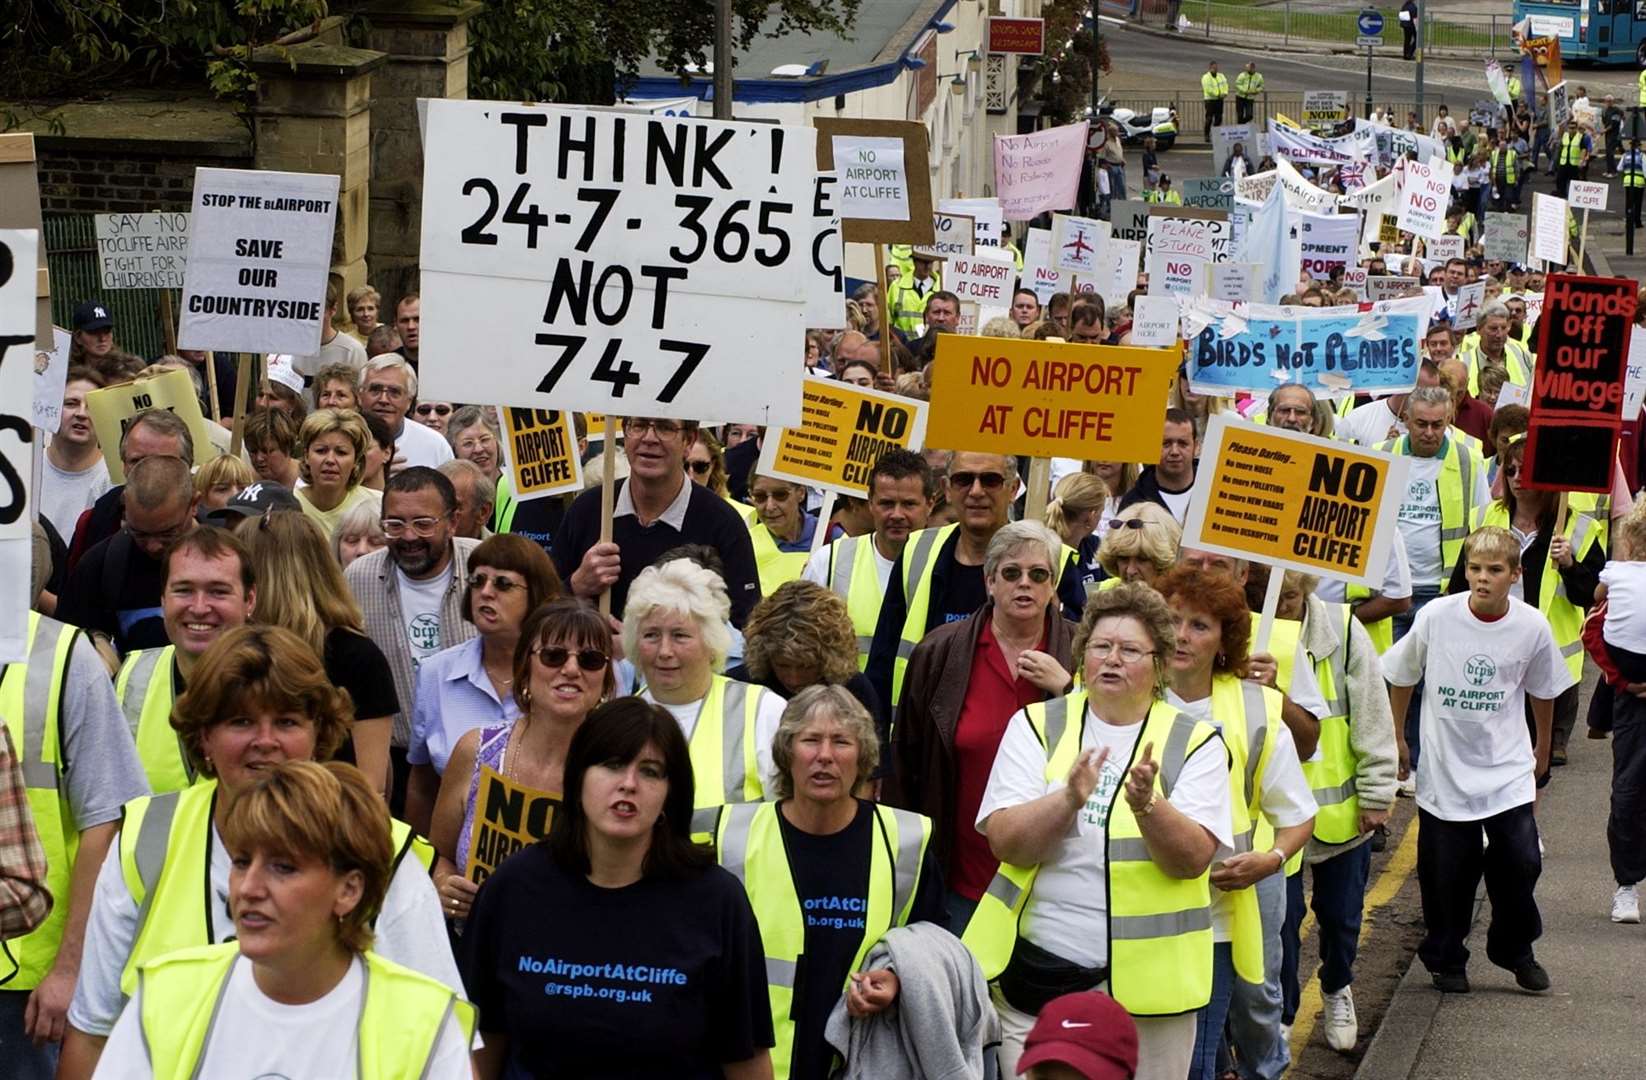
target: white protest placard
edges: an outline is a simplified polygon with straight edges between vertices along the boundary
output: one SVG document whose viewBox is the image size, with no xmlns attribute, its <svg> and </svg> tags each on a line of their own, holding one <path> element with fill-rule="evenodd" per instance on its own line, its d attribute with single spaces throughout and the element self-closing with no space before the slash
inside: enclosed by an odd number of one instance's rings
<svg viewBox="0 0 1646 1080">
<path fill-rule="evenodd" d="M 802 348 L 806 319 L 806 278 L 815 272 L 804 238 L 811 237 L 817 131 L 784 125 L 609 113 L 568 107 L 440 99 L 429 102 L 422 217 L 422 330 L 420 376 L 426 396 L 515 406 L 687 419 L 726 415 L 773 425 L 799 422 L 802 364 L 749 364 L 750 355 Z M 476 344 L 485 344 L 486 363 L 474 363 Z"/>
<path fill-rule="evenodd" d="M 1454 299 L 1453 322 L 1454 329 L 1471 329 L 1477 324 L 1480 310 L 1484 305 L 1486 282 L 1482 280 L 1460 286 Z"/>
<path fill-rule="evenodd" d="M 1576 210 L 1606 211 L 1609 187 L 1604 182 L 1592 182 L 1573 179 L 1570 183 L 1567 198 L 1570 208 Z"/>
<path fill-rule="evenodd" d="M 835 172 L 820 171 L 816 177 L 812 203 L 811 272 L 806 277 L 806 321 L 808 326 L 832 327 L 845 321 L 844 269 L 844 254 L 840 212 L 835 199 L 839 179 Z"/>
<path fill-rule="evenodd" d="M 975 219 L 969 215 L 937 211 L 933 215 L 934 244 L 930 245 L 921 245 L 913 247 L 913 253 L 937 259 L 945 259 L 957 255 L 970 255 L 975 249 L 976 242 Z"/>
<path fill-rule="evenodd" d="M 1212 174 L 1221 176 L 1225 166 L 1235 147 L 1239 145 L 1243 153 L 1254 163 L 1260 158 L 1255 152 L 1256 129 L 1251 123 L 1246 124 L 1228 125 L 1212 128 Z"/>
<path fill-rule="evenodd" d="M 1348 115 L 1346 91 L 1314 90 L 1304 92 L 1300 119 L 1305 126 L 1314 129 L 1329 129 L 1345 121 Z"/>
<path fill-rule="evenodd" d="M 1464 253 L 1464 241 L 1461 236 L 1454 234 L 1444 234 L 1429 239 L 1426 245 L 1427 257 L 1431 260 L 1443 263 L 1454 258 L 1462 258 Z"/>
<path fill-rule="evenodd" d="M 835 168 L 840 177 L 838 200 L 843 217 L 900 221 L 909 219 L 909 192 L 903 140 L 899 138 L 837 135 L 832 138 Z"/>
<path fill-rule="evenodd" d="M 1541 192 L 1535 192 L 1533 207 L 1533 256 L 1561 266 L 1565 265 L 1567 257 L 1567 200 Z"/>
<path fill-rule="evenodd" d="M 973 218 L 975 230 L 975 243 L 980 246 L 1000 246 L 1004 230 L 1004 214 L 1000 200 L 992 198 L 956 198 L 939 200 L 937 210 L 942 212 L 967 215 Z"/>
<path fill-rule="evenodd" d="M 1209 294 L 1213 299 L 1232 301 L 1251 301 L 1254 297 L 1258 266 L 1253 262 L 1231 263 L 1212 264 L 1209 271 Z"/>
<path fill-rule="evenodd" d="M 1179 317 L 1178 302 L 1174 296 L 1147 295 L 1138 297 L 1134 304 L 1131 334 L 1131 345 L 1143 347 L 1170 347 L 1177 345 L 1179 333 Z"/>
<path fill-rule="evenodd" d="M 121 213 L 96 215 L 94 221 L 100 264 L 100 281 L 102 289 L 151 288 L 182 289 L 184 284 L 189 241 L 190 214 L 180 212 L 135 214 Z"/>
<path fill-rule="evenodd" d="M 319 352 L 340 179 L 337 175 L 201 168 L 195 171 L 194 196 L 178 344 L 183 349 L 310 355 Z"/>
<path fill-rule="evenodd" d="M 1485 216 L 1485 229 L 1483 241 L 1484 258 L 1488 261 L 1500 261 L 1508 263 L 1522 263 L 1526 260 L 1529 240 L 1529 226 L 1527 217 L 1523 214 L 1488 212 Z"/>
<path fill-rule="evenodd" d="M 33 472 L 32 385 L 36 335 L 36 266 L 40 234 L 35 230 L 0 230 L 0 543 L 15 542 L 30 545 L 33 516 L 30 510 L 30 488 Z M 9 640 L 15 618 L 8 611 L 0 629 L 0 641 Z M 26 620 L 28 598 L 15 613 Z M 22 577 L 28 578 L 28 564 L 25 559 Z"/>
<path fill-rule="evenodd" d="M 1495 409 L 1500 409 L 1513 405 L 1528 406 L 1530 396 L 1530 386 L 1507 382 L 1503 383 L 1496 400 Z M 1631 343 L 1635 339 L 1631 335 Z M 1626 400 L 1628 392 L 1626 388 Z"/>
<path fill-rule="evenodd" d="M 1066 210 L 1075 206 L 1082 163 L 1084 158 L 1088 124 L 1083 120 L 1076 123 L 1020 135 L 995 135 L 994 140 L 994 171 L 997 192 L 1007 220 L 1026 221 L 1044 212 Z"/>
<path fill-rule="evenodd" d="M 1341 278 L 1342 287 L 1353 291 L 1359 299 L 1365 300 L 1367 284 L 1369 273 L 1364 267 L 1351 267 L 1346 268 Z"/>
<path fill-rule="evenodd" d="M 1565 80 L 1549 88 L 1547 98 L 1551 127 L 1551 141 L 1558 138 L 1571 116 L 1571 109 L 1569 93 Z"/>
<path fill-rule="evenodd" d="M 1150 212 L 1147 239 L 1149 282 L 1149 294 L 1204 295 L 1207 286 L 1206 266 L 1228 257 L 1229 223 L 1225 212 L 1186 209 Z"/>
<path fill-rule="evenodd" d="M 1432 158 L 1427 162 L 1407 161 L 1397 217 L 1397 226 L 1401 230 L 1430 239 L 1440 236 L 1444 232 L 1446 211 L 1449 205 L 1453 166 L 1442 158 Z"/>
<path fill-rule="evenodd" d="M 1056 214 L 1053 219 L 1053 240 L 1052 265 L 1057 269 L 1079 274 L 1091 274 L 1096 272 L 1098 254 L 1111 235 L 1112 229 L 1110 222 L 1096 219 Z"/>
<path fill-rule="evenodd" d="M 1073 275 L 1067 275 L 1051 266 L 1053 229 L 1031 228 L 1027 232 L 1024 250 L 1024 266 L 1019 275 L 1020 286 L 1033 290 L 1042 305 L 1048 303 L 1051 296 L 1066 289 L 1066 278 L 1072 279 Z"/>
<path fill-rule="evenodd" d="M 1408 295 L 1412 289 L 1421 289 L 1422 280 L 1414 276 L 1378 275 L 1368 277 L 1366 281 L 1366 299 L 1373 302 L 1398 298 Z"/>
<path fill-rule="evenodd" d="M 1627 358 L 1624 397 L 1621 414 L 1624 423 L 1630 423 L 1637 419 L 1646 400 L 1646 334 L 1631 334 Z M 1508 389 L 1507 383 L 1503 389 Z"/>
<path fill-rule="evenodd" d="M 1143 245 L 1141 241 L 1110 238 L 1101 254 L 1097 271 L 1093 278 L 1095 290 L 1110 306 L 1123 306 L 1132 291 L 1136 289 L 1142 249 Z"/>
<path fill-rule="evenodd" d="M 53 348 L 49 351 L 36 349 L 34 361 L 33 410 L 33 425 L 48 434 L 54 434 L 59 430 L 65 389 L 69 355 L 72 347 L 72 333 L 53 325 Z"/>
<path fill-rule="evenodd" d="M 1016 272 L 1014 258 L 1007 252 L 981 249 L 968 256 L 958 256 L 947 261 L 944 285 L 964 302 L 974 302 L 983 307 L 1009 307 Z"/>
<path fill-rule="evenodd" d="M 1300 215 L 1299 233 L 1301 244 L 1301 269 L 1313 280 L 1329 280 L 1334 270 L 1342 270 L 1355 263 L 1360 227 L 1358 214 L 1331 214 L 1319 215 L 1306 213 Z"/>
<path fill-rule="evenodd" d="M 1208 288 L 1207 272 L 1212 263 L 1181 255 L 1175 255 L 1156 251 L 1147 256 L 1146 265 L 1148 276 L 1148 296 L 1192 296 L 1205 295 Z"/>
</svg>

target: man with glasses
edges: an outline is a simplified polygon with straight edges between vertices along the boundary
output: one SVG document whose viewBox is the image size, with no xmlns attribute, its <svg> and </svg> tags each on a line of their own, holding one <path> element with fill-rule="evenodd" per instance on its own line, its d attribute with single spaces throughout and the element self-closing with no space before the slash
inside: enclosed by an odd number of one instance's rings
<svg viewBox="0 0 1646 1080">
<path fill-rule="evenodd" d="M 1008 520 L 1008 510 L 1018 490 L 1018 465 L 1015 456 L 985 453 L 951 452 L 946 469 L 947 500 L 959 517 L 953 524 L 912 532 L 892 568 L 864 670 L 882 698 L 896 708 L 901 698 L 908 661 L 919 641 L 933 628 L 967 618 L 984 606 L 988 596 L 983 569 L 989 543 Z M 1085 600 L 1076 551 L 1064 546 L 1058 591 L 1067 615 L 1078 620 Z"/>
<path fill-rule="evenodd" d="M 166 456 L 179 458 L 191 467 L 194 463 L 193 439 L 186 424 L 177 415 L 166 409 L 148 409 L 137 414 L 122 433 L 118 449 L 123 471 L 128 477 L 135 463 L 149 456 Z M 115 486 L 102 494 L 74 525 L 67 570 L 72 571 L 84 554 L 97 544 L 117 534 L 124 514 L 123 486 Z"/>
<path fill-rule="evenodd" d="M 389 353 L 373 357 L 361 371 L 359 385 L 361 402 L 364 409 L 378 416 L 393 432 L 398 455 L 404 466 L 423 466 L 437 468 L 454 456 L 451 447 L 440 433 L 421 423 L 406 424 L 406 418 L 418 394 L 418 381 L 415 371 L 401 355 Z"/>
<path fill-rule="evenodd" d="M 686 452 L 696 438 L 697 422 L 632 416 L 623 420 L 624 445 L 630 476 L 616 482 L 611 542 L 600 543 L 601 492 L 596 487 L 584 492 L 571 505 L 551 546 L 557 570 L 574 595 L 594 600 L 609 588 L 613 613 L 621 616 L 629 586 L 642 570 L 666 552 L 682 544 L 704 544 L 716 550 L 724 564 L 733 625 L 740 627 L 760 596 L 755 556 L 748 528 L 733 506 L 703 485 L 690 482 L 685 469 Z"/>
<path fill-rule="evenodd" d="M 400 710 L 393 718 L 390 754 L 392 771 L 391 807 L 397 815 L 402 812 L 409 769 L 406 755 L 415 700 L 418 665 L 429 656 L 473 638 L 477 629 L 462 616 L 462 600 L 469 556 L 480 541 L 455 536 L 457 497 L 451 480 L 433 468 L 414 466 L 396 474 L 386 482 L 381 523 L 388 544 L 383 548 L 358 557 L 345 570 L 345 579 L 363 611 L 366 633 L 389 660 Z"/>
<path fill-rule="evenodd" d="M 137 649 L 166 647 L 168 640 L 160 606 L 166 571 L 160 559 L 167 546 L 196 527 L 196 497 L 188 464 L 174 456 L 145 457 L 131 467 L 122 491 L 124 518 L 121 531 L 91 548 L 73 569 L 61 594 L 57 614 L 61 620 L 110 639 L 121 655 Z"/>
</svg>

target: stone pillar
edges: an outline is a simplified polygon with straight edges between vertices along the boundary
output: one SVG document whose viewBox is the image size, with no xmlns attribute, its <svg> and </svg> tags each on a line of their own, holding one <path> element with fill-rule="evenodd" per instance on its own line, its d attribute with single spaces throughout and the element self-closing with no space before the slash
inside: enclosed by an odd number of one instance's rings
<svg viewBox="0 0 1646 1080">
<path fill-rule="evenodd" d="M 377 178 L 370 204 L 370 258 L 373 284 L 382 294 L 382 319 L 392 321 L 399 297 L 418 290 L 423 157 L 417 110 L 418 98 L 468 98 L 469 21 L 484 9 L 480 0 L 377 0 L 359 11 L 367 26 L 367 45 L 387 55 L 387 62 L 374 81 L 372 148 L 373 173 Z"/>
<path fill-rule="evenodd" d="M 295 172 L 330 173 L 341 177 L 331 271 L 342 276 L 344 292 L 366 282 L 369 201 L 372 73 L 387 60 L 383 53 L 314 41 L 287 48 L 265 47 L 254 52 L 252 65 L 259 78 L 257 100 L 254 108 L 255 162 L 258 169 Z"/>
</svg>

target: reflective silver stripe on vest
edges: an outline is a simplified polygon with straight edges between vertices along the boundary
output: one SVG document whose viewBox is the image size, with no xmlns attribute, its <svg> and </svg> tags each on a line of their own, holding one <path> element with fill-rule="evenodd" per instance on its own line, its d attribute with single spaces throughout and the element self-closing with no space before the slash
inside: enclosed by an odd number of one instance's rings
<svg viewBox="0 0 1646 1080">
<path fill-rule="evenodd" d="M 766 974 L 769 985 L 783 988 L 792 992 L 794 988 L 797 966 L 795 961 L 767 956 L 765 960 Z"/>
<path fill-rule="evenodd" d="M 830 565 L 830 589 L 844 601 L 848 600 L 855 567 L 856 548 L 859 537 L 847 537 L 835 542 L 834 557 Z M 845 567 L 843 574 L 840 570 L 843 562 Z"/>
<path fill-rule="evenodd" d="M 362 962 L 362 989 L 359 1010 L 356 1020 L 355 1029 L 358 1034 L 362 1030 L 366 1004 L 370 990 L 369 984 L 371 975 L 369 966 Z M 357 1053 L 357 1067 L 356 1076 L 362 1078 L 366 1076 L 364 1068 L 364 1040 L 357 1035 L 356 1039 Z M 438 1042 L 439 1032 L 437 1028 L 435 1041 Z"/>
<path fill-rule="evenodd" d="M 1189 752 L 1189 743 L 1197 721 L 1187 714 L 1179 712 L 1174 718 L 1165 745 L 1160 752 L 1159 776 L 1163 795 L 1169 800 L 1184 766 Z"/>
<path fill-rule="evenodd" d="M 692 835 L 708 834 L 712 836 L 716 825 L 718 815 L 723 807 L 714 806 L 694 810 L 691 820 L 691 831 Z"/>
<path fill-rule="evenodd" d="M 1052 756 L 1062 737 L 1068 723 L 1068 697 L 1058 697 L 1045 702 L 1045 729 L 1044 733 L 1045 747 L 1048 757 Z M 1078 746 L 1076 746 L 1076 756 L 1080 755 Z"/>
<path fill-rule="evenodd" d="M 238 955 L 231 962 L 229 969 L 220 984 L 197 1056 L 194 1068 L 190 1080 L 200 1080 L 207 1049 L 233 975 L 234 967 L 241 962 L 242 957 Z M 362 1010 L 364 1001 L 364 994 L 362 994 Z"/>
<path fill-rule="evenodd" d="M 1266 739 L 1267 725 L 1267 710 L 1262 687 L 1249 681 L 1243 681 L 1241 685 L 1248 741 L 1247 758 L 1245 765 L 1245 790 L 1249 806 L 1256 802 L 1257 796 L 1256 784 L 1262 749 Z"/>
<path fill-rule="evenodd" d="M 45 760 L 45 733 L 54 677 L 58 675 L 54 658 L 61 635 L 79 632 L 52 620 L 41 618 L 37 624 L 26 663 L 23 699 L 24 703 L 23 740 L 21 767 L 26 788 L 38 790 L 57 790 L 60 782 L 58 765 Z M 57 719 L 61 725 L 61 702 Z"/>
<path fill-rule="evenodd" d="M 1574 525 L 1570 543 L 1572 555 L 1575 561 L 1581 558 L 1584 546 L 1592 529 L 1594 522 L 1587 514 L 1573 514 Z M 1569 600 L 1564 579 L 1556 568 L 1555 579 L 1554 597 L 1563 601 Z M 1563 655 L 1569 655 L 1563 651 Z"/>
<path fill-rule="evenodd" d="M 1128 837 L 1124 838 L 1110 838 L 1107 842 L 1107 860 L 1111 865 L 1120 862 L 1147 862 L 1152 861 L 1146 841 L 1140 837 Z"/>
<path fill-rule="evenodd" d="M 1579 654 L 1583 648 L 1581 639 L 1562 647 L 1560 651 L 1563 658 L 1567 658 Z"/>
<path fill-rule="evenodd" d="M 427 1080 L 430 1076 L 435 1063 L 440 1045 L 440 1034 L 444 1029 L 444 1024 L 454 1016 L 456 1004 L 456 997 L 448 998 L 446 1007 L 440 1020 L 435 1028 L 436 1036 L 430 1047 L 429 1052 L 419 1076 L 419 1080 Z M 362 1068 L 361 1077 L 365 1075 Z"/>
<path fill-rule="evenodd" d="M 750 684 L 729 679 L 722 698 L 722 757 L 724 797 L 728 803 L 744 802 L 745 778 L 746 771 L 744 759 L 745 711 Z"/>
<path fill-rule="evenodd" d="M 169 844 L 169 834 L 181 792 L 172 792 L 151 798 L 141 821 L 133 854 L 139 878 L 143 885 L 144 894 L 139 905 L 137 924 L 139 935 L 145 923 L 165 861 Z"/>
<path fill-rule="evenodd" d="M 898 841 L 894 854 L 893 899 L 889 922 L 893 926 L 900 925 L 905 911 L 912 901 L 920 870 L 921 846 L 924 831 L 920 815 L 896 808 L 886 808 L 891 810 L 898 829 Z"/>
<path fill-rule="evenodd" d="M 906 612 L 912 605 L 914 596 L 924 576 L 942 532 L 941 528 L 922 531 L 911 557 L 906 564 L 905 591 L 905 606 Z M 907 660 L 918 641 L 908 641 L 901 632 L 897 657 Z"/>
<path fill-rule="evenodd" d="M 725 827 L 718 838 L 720 864 L 746 886 L 747 854 L 749 834 L 754 818 L 764 804 L 760 803 L 739 803 L 708 810 L 711 828 L 714 816 L 723 811 L 727 816 Z M 705 811 L 698 811 L 694 816 L 694 828 L 698 818 Z"/>
<path fill-rule="evenodd" d="M 1473 487 L 1472 483 L 1473 465 L 1472 455 L 1468 448 L 1460 443 L 1453 441 L 1452 445 L 1456 454 L 1462 488 L 1463 512 L 1462 525 L 1451 529 L 1442 527 L 1440 534 L 1443 543 L 1449 540 L 1458 540 L 1467 537 L 1470 531 L 1470 523 L 1473 519 Z"/>
<path fill-rule="evenodd" d="M 1341 804 L 1357 796 L 1357 786 L 1355 780 L 1352 776 L 1336 787 L 1320 788 L 1312 789 L 1312 793 L 1319 805 L 1323 807 Z"/>
<path fill-rule="evenodd" d="M 141 650 L 134 658 L 131 673 L 126 685 L 126 692 L 121 701 L 121 706 L 133 738 L 137 737 L 148 689 L 160 659 L 165 653 L 164 648 Z"/>
<path fill-rule="evenodd" d="M 1110 916 L 1109 931 L 1112 940 L 1141 940 L 1180 936 L 1191 933 L 1210 930 L 1212 924 L 1210 906 L 1182 911 L 1143 916 Z"/>
<path fill-rule="evenodd" d="M 1010 909 L 1015 908 L 1023 889 L 1003 873 L 997 872 L 985 891 L 987 895 L 992 896 Z"/>
</svg>

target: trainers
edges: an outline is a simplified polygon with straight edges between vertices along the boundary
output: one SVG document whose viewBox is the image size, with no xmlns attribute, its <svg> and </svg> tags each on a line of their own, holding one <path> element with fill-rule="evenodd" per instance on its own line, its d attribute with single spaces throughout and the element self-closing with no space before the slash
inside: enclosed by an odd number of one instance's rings
<svg viewBox="0 0 1646 1080">
<path fill-rule="evenodd" d="M 1324 994 L 1324 1006 L 1326 1015 L 1325 1036 L 1328 1047 L 1339 1052 L 1348 1052 L 1353 1050 L 1358 1039 L 1358 1023 L 1351 988 L 1347 986 L 1337 992 Z"/>
<path fill-rule="evenodd" d="M 1465 972 L 1431 972 L 1432 982 L 1436 989 L 1443 993 L 1451 993 L 1462 994 L 1471 992 L 1470 984 Z"/>
<path fill-rule="evenodd" d="M 1616 923 L 1639 924 L 1641 920 L 1639 899 L 1636 884 L 1627 886 L 1620 886 L 1615 890 L 1611 911 L 1611 922 Z"/>
<path fill-rule="evenodd" d="M 1529 992 L 1539 993 L 1549 990 L 1552 984 L 1549 976 L 1544 968 L 1534 959 L 1528 959 L 1513 970 L 1517 986 Z"/>
</svg>

